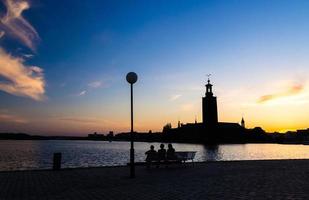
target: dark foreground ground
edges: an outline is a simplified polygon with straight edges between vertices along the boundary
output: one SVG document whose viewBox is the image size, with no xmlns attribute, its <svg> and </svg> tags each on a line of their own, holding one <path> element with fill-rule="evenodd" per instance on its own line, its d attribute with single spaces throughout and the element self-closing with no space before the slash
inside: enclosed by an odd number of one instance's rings
<svg viewBox="0 0 309 200">
<path fill-rule="evenodd" d="M 244 161 L 222 162 L 198 163 L 193 167 L 190 165 L 184 166 L 174 165 L 167 168 L 155 168 L 148 170 L 143 166 L 138 166 L 136 172 L 137 177 L 133 179 L 128 178 L 129 167 L 110 167 L 79 169 L 70 169 L 59 171 L 32 171 L 10 172 L 0 172 L 0 199 L 49 199 L 53 200 L 68 199 L 76 200 L 83 199 L 115 199 L 119 200 L 124 199 L 197 199 L 309 199 L 309 160 L 272 160 L 270 161 Z"/>
</svg>

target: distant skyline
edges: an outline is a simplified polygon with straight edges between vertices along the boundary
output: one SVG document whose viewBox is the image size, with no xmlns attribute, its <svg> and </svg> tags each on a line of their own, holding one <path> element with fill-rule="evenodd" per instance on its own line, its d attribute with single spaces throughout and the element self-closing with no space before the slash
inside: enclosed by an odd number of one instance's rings
<svg viewBox="0 0 309 200">
<path fill-rule="evenodd" d="M 195 116 L 201 121 L 201 100 L 205 93 L 206 75 L 210 73 L 214 91 L 218 103 L 219 121 L 239 122 L 243 116 L 249 129 L 258 126 L 268 131 L 284 131 L 309 128 L 309 91 L 308 87 L 309 73 L 309 12 L 309 0 L 279 0 L 173 1 L 135 1 L 69 0 L 61 2 L 50 0 L 0 0 L 0 132 L 25 132 L 46 135 L 84 135 L 95 132 L 121 132 L 130 130 L 129 112 L 130 106 L 129 86 L 125 79 L 127 72 L 135 71 L 140 78 L 135 85 L 135 130 L 140 131 L 161 131 L 165 124 L 170 122 L 176 127 L 178 120 L 184 123 L 194 122 Z"/>
</svg>

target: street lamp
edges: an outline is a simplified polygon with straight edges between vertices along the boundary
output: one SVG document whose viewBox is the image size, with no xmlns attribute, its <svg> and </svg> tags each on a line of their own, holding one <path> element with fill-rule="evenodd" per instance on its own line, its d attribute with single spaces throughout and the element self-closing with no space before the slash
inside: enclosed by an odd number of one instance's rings
<svg viewBox="0 0 309 200">
<path fill-rule="evenodd" d="M 130 141 L 131 145 L 130 152 L 130 178 L 134 178 L 135 176 L 135 172 L 134 155 L 134 141 L 133 124 L 133 85 L 137 80 L 138 78 L 136 73 L 134 72 L 129 72 L 126 77 L 127 82 L 130 84 L 131 90 L 131 124 Z"/>
</svg>

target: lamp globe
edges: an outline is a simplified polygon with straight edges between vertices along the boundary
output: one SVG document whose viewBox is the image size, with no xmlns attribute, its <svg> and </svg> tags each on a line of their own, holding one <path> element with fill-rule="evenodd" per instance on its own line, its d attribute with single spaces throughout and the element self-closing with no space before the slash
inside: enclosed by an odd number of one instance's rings
<svg viewBox="0 0 309 200">
<path fill-rule="evenodd" d="M 134 72 L 130 72 L 126 75 L 126 79 L 128 83 L 133 84 L 137 81 L 138 77 L 136 73 Z"/>
</svg>

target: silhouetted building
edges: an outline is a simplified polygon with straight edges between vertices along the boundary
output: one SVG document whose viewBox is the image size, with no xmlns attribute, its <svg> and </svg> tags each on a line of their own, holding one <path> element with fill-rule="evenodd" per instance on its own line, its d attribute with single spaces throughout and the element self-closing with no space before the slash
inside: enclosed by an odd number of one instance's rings
<svg viewBox="0 0 309 200">
<path fill-rule="evenodd" d="M 172 128 L 165 131 L 166 137 L 172 141 L 189 142 L 217 143 L 240 143 L 244 142 L 243 134 L 245 133 L 244 122 L 242 123 L 243 127 L 238 123 L 218 122 L 217 99 L 213 94 L 212 87 L 209 78 L 206 85 L 206 90 L 205 97 L 202 98 L 202 115 L 203 119 L 202 123 L 197 123 L 197 122 L 184 124 L 178 122 L 178 128 Z"/>
<path fill-rule="evenodd" d="M 210 84 L 210 80 L 208 79 L 206 86 L 206 90 L 205 97 L 203 97 L 202 102 L 202 107 L 203 123 L 206 125 L 213 126 L 217 125 L 218 121 L 217 102 L 217 100 L 215 96 L 213 96 L 212 87 L 214 85 Z"/>
<path fill-rule="evenodd" d="M 105 138 L 104 134 L 99 134 L 96 132 L 92 133 L 94 134 L 88 134 L 88 139 L 93 140 L 103 140 Z"/>
</svg>

